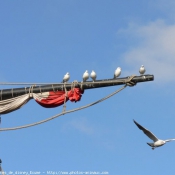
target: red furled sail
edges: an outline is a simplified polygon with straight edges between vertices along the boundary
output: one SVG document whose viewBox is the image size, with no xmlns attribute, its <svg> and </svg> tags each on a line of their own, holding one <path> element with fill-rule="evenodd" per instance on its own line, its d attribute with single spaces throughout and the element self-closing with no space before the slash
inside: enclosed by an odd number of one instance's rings
<svg viewBox="0 0 175 175">
<path fill-rule="evenodd" d="M 47 108 L 51 108 L 59 106 L 63 104 L 69 100 L 73 102 L 81 101 L 80 100 L 83 93 L 83 91 L 82 90 L 78 88 L 75 88 L 71 90 L 66 92 L 64 91 L 58 91 L 54 92 L 54 91 L 49 92 L 45 92 L 41 94 L 34 94 L 33 97 L 36 101 L 36 102 L 42 106 Z"/>
</svg>

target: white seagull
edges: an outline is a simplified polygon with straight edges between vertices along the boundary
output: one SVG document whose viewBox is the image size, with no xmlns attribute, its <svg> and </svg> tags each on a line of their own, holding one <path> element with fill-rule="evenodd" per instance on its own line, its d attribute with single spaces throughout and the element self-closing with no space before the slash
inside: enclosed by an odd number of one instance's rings
<svg viewBox="0 0 175 175">
<path fill-rule="evenodd" d="M 92 70 L 91 74 L 90 75 L 93 80 L 94 81 L 95 81 L 97 76 L 95 72 L 95 71 Z"/>
<path fill-rule="evenodd" d="M 120 76 L 121 74 L 121 68 L 119 67 L 115 70 L 114 75 L 114 79 Z"/>
<path fill-rule="evenodd" d="M 163 146 L 166 142 L 169 142 L 175 140 L 175 139 L 171 139 L 163 140 L 158 139 L 154 134 L 139 124 L 134 120 L 134 122 L 140 130 L 142 130 L 150 139 L 154 141 L 153 143 L 147 143 L 148 145 L 152 147 L 153 150 L 157 147 Z"/>
<path fill-rule="evenodd" d="M 67 82 L 67 80 L 68 82 L 70 78 L 70 74 L 68 72 L 64 75 L 63 79 L 63 83 Z"/>
<path fill-rule="evenodd" d="M 139 70 L 140 74 L 144 74 L 145 72 L 146 71 L 144 66 L 142 65 Z"/>
<path fill-rule="evenodd" d="M 84 82 L 89 78 L 89 74 L 87 70 L 86 70 L 83 75 L 83 82 Z"/>
</svg>

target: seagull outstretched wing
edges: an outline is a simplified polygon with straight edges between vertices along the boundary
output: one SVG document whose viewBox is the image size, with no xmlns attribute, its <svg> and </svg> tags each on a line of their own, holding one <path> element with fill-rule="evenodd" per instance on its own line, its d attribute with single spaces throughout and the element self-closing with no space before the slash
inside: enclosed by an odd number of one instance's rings
<svg viewBox="0 0 175 175">
<path fill-rule="evenodd" d="M 155 142 L 159 140 L 154 134 L 139 124 L 134 120 L 133 119 L 134 122 L 140 130 L 142 130 L 149 138 Z"/>
</svg>

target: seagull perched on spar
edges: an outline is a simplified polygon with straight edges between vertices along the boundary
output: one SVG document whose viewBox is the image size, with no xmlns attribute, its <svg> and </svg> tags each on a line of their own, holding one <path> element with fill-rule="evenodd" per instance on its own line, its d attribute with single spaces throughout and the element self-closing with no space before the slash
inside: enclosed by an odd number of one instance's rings
<svg viewBox="0 0 175 175">
<path fill-rule="evenodd" d="M 169 142 L 175 140 L 175 139 L 171 139 L 163 140 L 158 139 L 154 134 L 139 124 L 134 120 L 134 122 L 140 130 L 142 130 L 150 139 L 154 141 L 153 143 L 147 143 L 148 145 L 152 147 L 153 150 L 157 147 L 163 146 L 166 142 Z"/>
<path fill-rule="evenodd" d="M 69 81 L 70 77 L 70 75 L 68 71 L 64 76 L 63 79 L 63 81 L 61 82 L 65 83 Z"/>
<path fill-rule="evenodd" d="M 120 76 L 121 74 L 121 68 L 119 67 L 115 70 L 114 75 L 114 79 Z"/>
<path fill-rule="evenodd" d="M 139 70 L 140 74 L 143 75 L 146 71 L 145 67 L 142 65 L 141 66 Z"/>
<path fill-rule="evenodd" d="M 93 81 L 95 81 L 97 76 L 95 71 L 93 69 L 90 75 L 90 77 L 91 77 Z"/>
<path fill-rule="evenodd" d="M 86 70 L 83 75 L 83 82 L 85 82 L 89 77 L 89 75 L 88 70 Z"/>
</svg>

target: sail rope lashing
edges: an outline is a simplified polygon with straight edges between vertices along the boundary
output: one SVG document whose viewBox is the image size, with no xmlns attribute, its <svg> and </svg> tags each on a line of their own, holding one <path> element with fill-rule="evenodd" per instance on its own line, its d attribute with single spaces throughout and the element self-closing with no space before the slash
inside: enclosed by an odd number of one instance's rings
<svg viewBox="0 0 175 175">
<path fill-rule="evenodd" d="M 65 95 L 64 99 L 63 112 L 67 111 L 66 110 L 66 101 L 68 97 L 69 99 L 67 88 L 66 90 L 66 85 L 65 84 L 67 83 L 64 83 L 64 87 Z M 77 83 L 77 81 L 73 81 L 71 85 L 71 91 L 74 95 L 75 91 L 74 93 L 75 87 L 75 83 Z M 85 92 L 81 90 L 81 93 L 83 93 Z M 72 100 L 72 97 L 70 97 L 70 100 Z M 77 100 L 78 102 L 78 99 Z M 75 102 L 76 102 L 76 101 L 75 100 Z"/>
<path fill-rule="evenodd" d="M 68 96 L 67 95 L 67 90 L 65 85 L 64 83 L 64 88 L 65 94 L 64 99 L 63 112 L 67 111 L 66 110 L 66 100 Z"/>
</svg>

